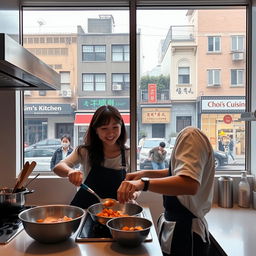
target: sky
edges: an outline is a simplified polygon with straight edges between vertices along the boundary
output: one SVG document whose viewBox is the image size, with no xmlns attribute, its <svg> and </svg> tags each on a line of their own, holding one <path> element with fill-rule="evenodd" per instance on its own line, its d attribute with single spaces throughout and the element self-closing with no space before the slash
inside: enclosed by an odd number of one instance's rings
<svg viewBox="0 0 256 256">
<path fill-rule="evenodd" d="M 87 18 L 98 18 L 100 14 L 113 14 L 115 24 L 114 33 L 129 33 L 129 15 L 128 11 L 107 11 L 101 10 L 103 11 L 24 11 L 24 34 L 33 33 L 75 33 L 77 30 L 77 25 L 82 26 L 86 33 L 87 30 Z M 149 10 L 139 10 L 137 13 L 137 26 L 140 30 L 141 36 L 141 53 L 143 57 L 142 62 L 142 73 L 149 71 L 157 65 L 158 53 L 158 48 L 161 40 L 162 40 L 166 37 L 169 27 L 175 25 L 183 25 L 187 24 L 186 14 L 186 10 L 159 10 L 155 11 Z"/>
</svg>

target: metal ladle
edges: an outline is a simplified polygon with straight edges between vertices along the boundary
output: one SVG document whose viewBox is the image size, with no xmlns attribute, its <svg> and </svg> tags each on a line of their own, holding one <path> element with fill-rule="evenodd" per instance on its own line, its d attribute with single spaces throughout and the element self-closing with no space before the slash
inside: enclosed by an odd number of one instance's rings
<svg viewBox="0 0 256 256">
<path fill-rule="evenodd" d="M 102 199 L 98 194 L 86 185 L 85 184 L 81 184 L 80 187 L 87 191 L 95 196 L 96 196 L 100 203 L 101 203 L 105 206 L 113 206 L 117 201 L 117 200 L 110 198 L 106 198 Z"/>
</svg>

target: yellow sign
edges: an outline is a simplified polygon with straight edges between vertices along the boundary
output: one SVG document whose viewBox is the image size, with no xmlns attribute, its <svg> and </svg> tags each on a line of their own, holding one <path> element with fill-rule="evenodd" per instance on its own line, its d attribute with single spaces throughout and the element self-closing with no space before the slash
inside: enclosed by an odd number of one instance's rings
<svg viewBox="0 0 256 256">
<path fill-rule="evenodd" d="M 170 121 L 170 108 L 143 108 L 142 111 L 142 123 L 146 124 L 147 123 L 169 123 Z"/>
</svg>

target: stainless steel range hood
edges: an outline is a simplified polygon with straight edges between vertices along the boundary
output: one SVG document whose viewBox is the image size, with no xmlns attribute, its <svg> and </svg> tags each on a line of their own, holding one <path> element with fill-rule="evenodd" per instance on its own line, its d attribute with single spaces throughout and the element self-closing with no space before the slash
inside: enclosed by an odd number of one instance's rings
<svg viewBox="0 0 256 256">
<path fill-rule="evenodd" d="M 26 49 L 19 44 L 9 36 L 3 33 L 0 33 L 0 90 L 60 90 L 60 75 Z"/>
</svg>

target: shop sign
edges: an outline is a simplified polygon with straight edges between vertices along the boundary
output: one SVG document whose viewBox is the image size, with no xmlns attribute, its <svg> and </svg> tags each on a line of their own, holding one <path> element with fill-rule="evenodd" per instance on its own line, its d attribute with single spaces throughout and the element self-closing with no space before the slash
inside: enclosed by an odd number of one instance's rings
<svg viewBox="0 0 256 256">
<path fill-rule="evenodd" d="M 142 123 L 146 124 L 148 123 L 152 124 L 153 123 L 169 123 L 170 121 L 170 109 L 168 108 L 143 108 L 142 111 Z"/>
<path fill-rule="evenodd" d="M 230 115 L 225 115 L 223 118 L 224 123 L 228 124 L 232 123 L 233 119 L 232 121 L 232 116 Z"/>
<path fill-rule="evenodd" d="M 69 115 L 74 113 L 74 109 L 72 108 L 70 104 L 25 104 L 24 107 L 24 113 L 28 115 L 34 115 L 32 114 L 39 115 L 47 114 L 50 115 Z"/>
<path fill-rule="evenodd" d="M 157 95 L 156 84 L 148 84 L 148 102 L 151 103 L 156 103 L 157 101 Z"/>
<path fill-rule="evenodd" d="M 246 105 L 245 103 L 245 99 L 232 99 L 234 98 L 226 99 L 216 99 L 212 98 L 214 99 L 202 99 L 201 104 L 201 111 L 204 112 L 239 112 L 237 113 L 244 112 L 245 110 Z"/>
<path fill-rule="evenodd" d="M 128 110 L 129 108 L 129 98 L 78 98 L 78 110 L 95 110 L 101 106 L 106 105 L 111 105 L 115 107 L 120 110 Z"/>
</svg>

